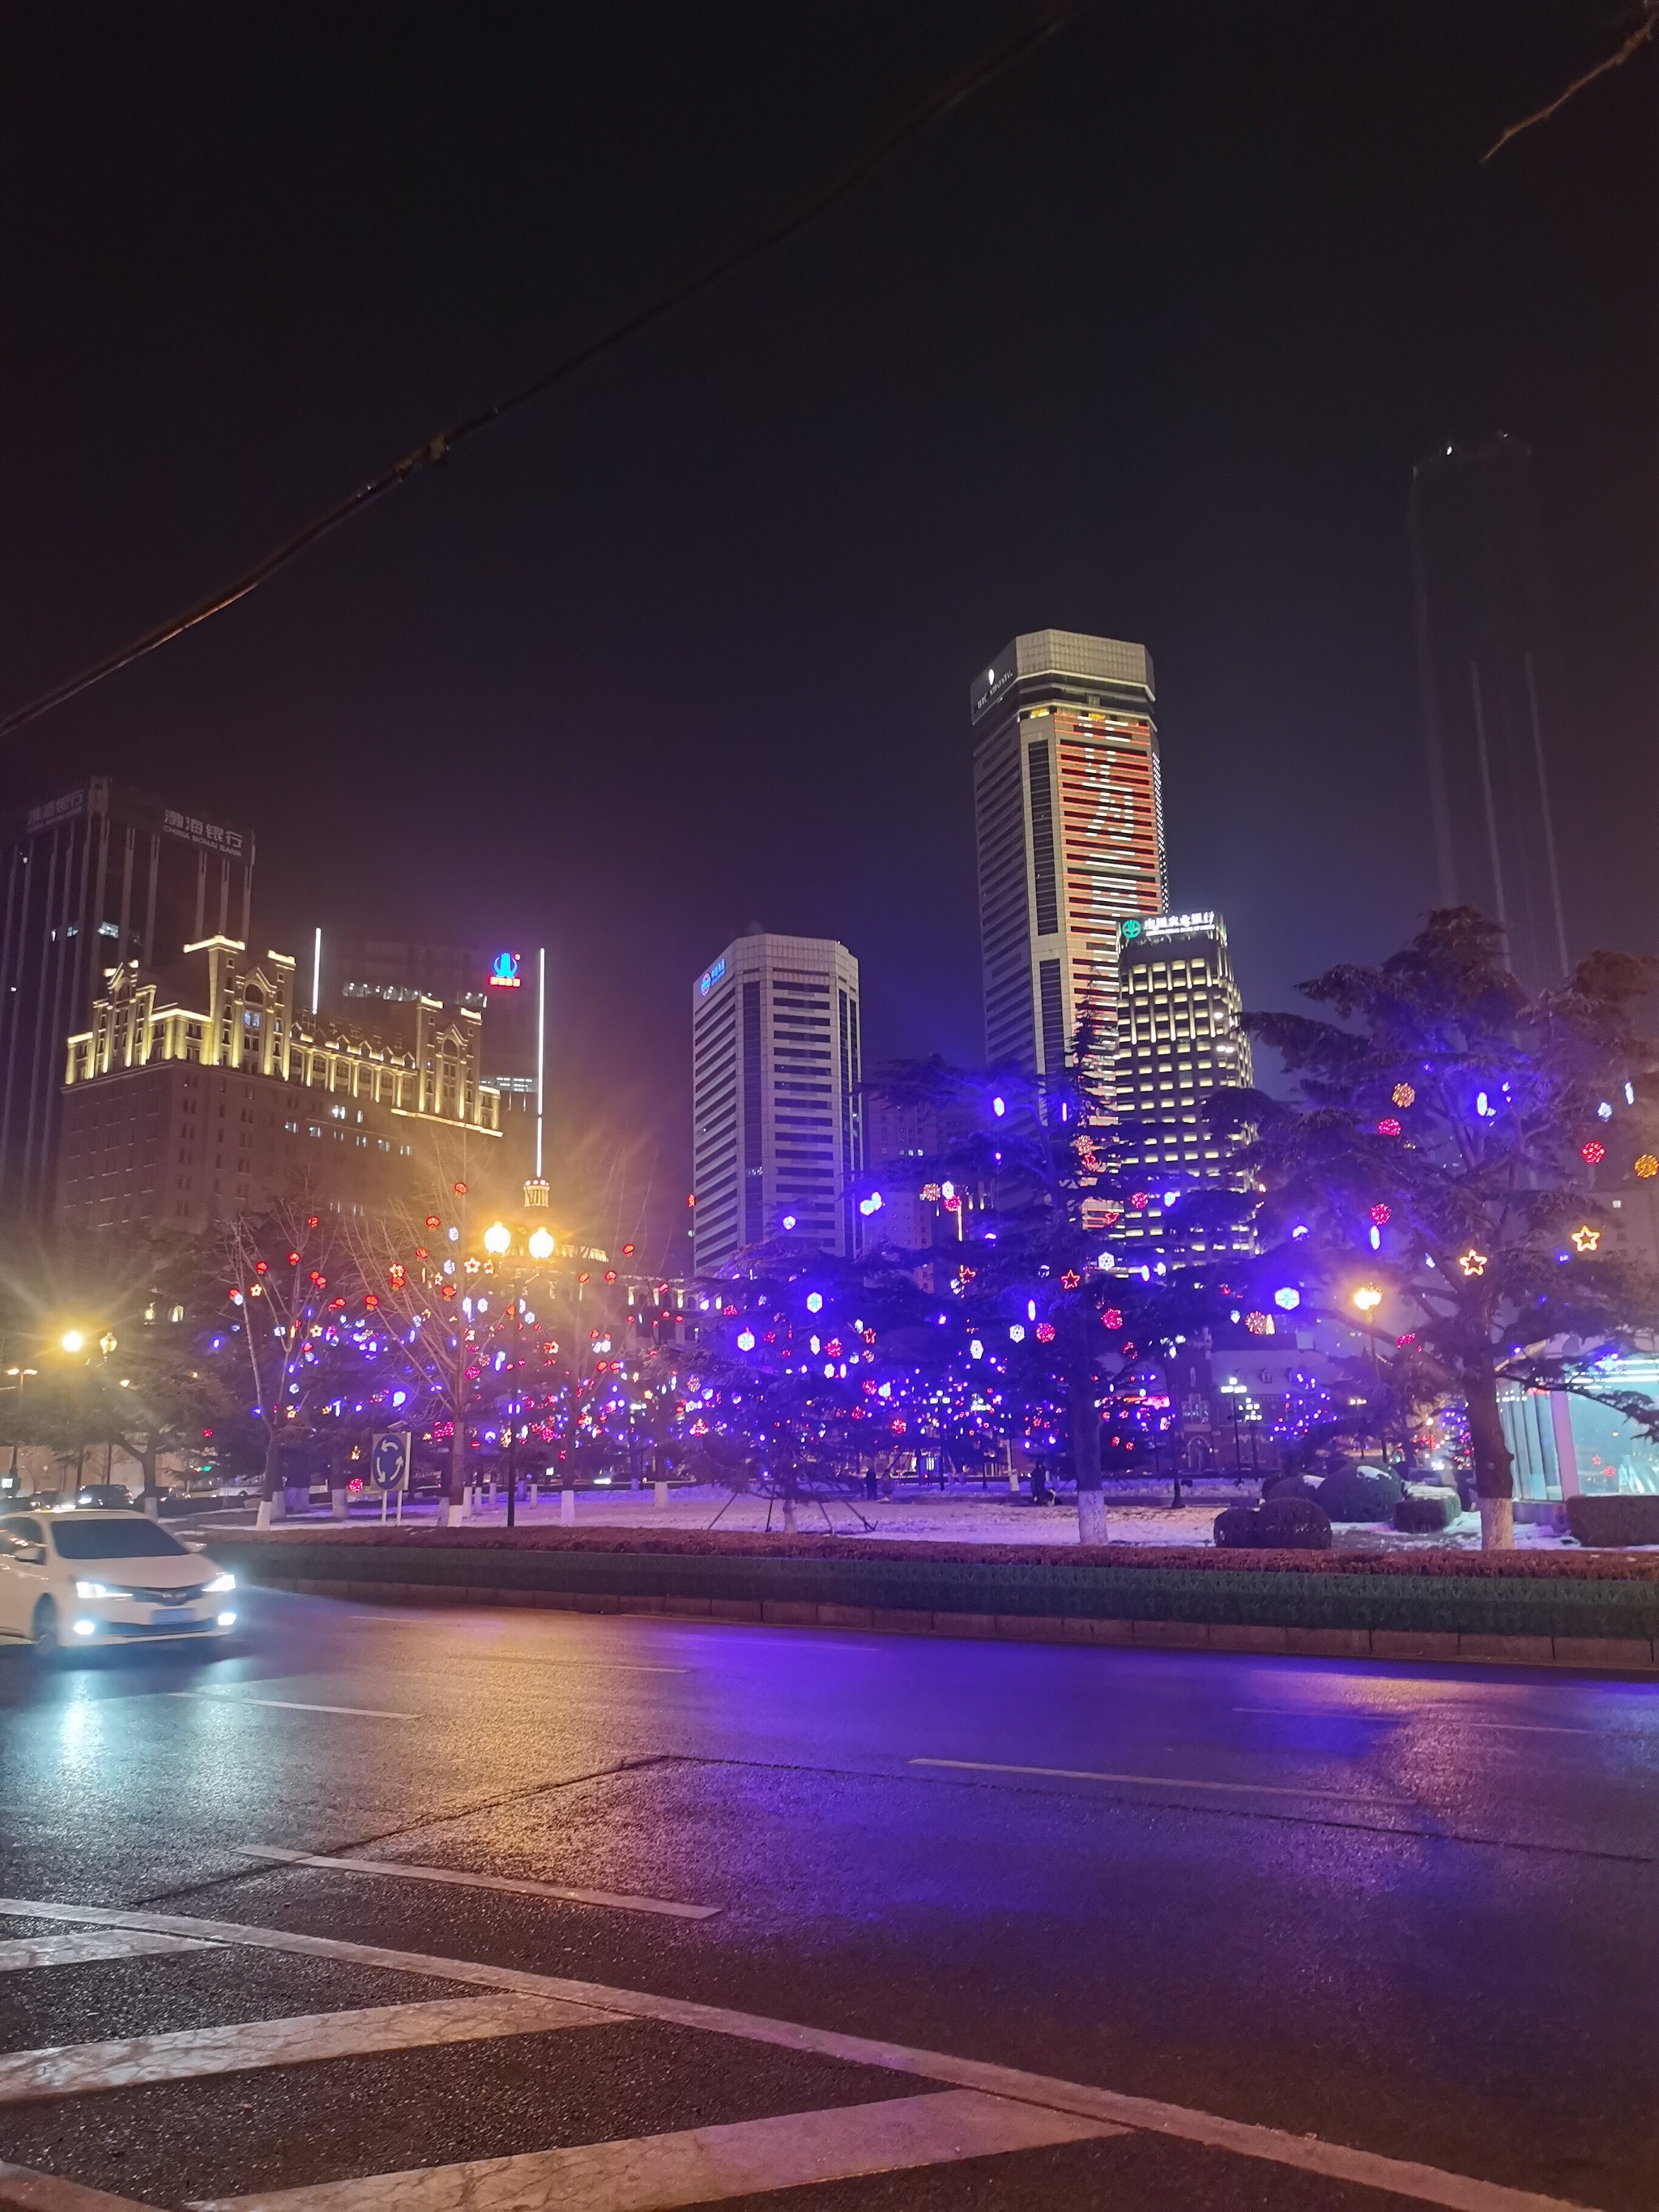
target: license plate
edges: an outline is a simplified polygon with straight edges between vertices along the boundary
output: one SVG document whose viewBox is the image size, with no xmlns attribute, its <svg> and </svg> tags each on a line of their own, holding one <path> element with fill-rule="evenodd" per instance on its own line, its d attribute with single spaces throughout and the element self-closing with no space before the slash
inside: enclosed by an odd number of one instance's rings
<svg viewBox="0 0 1659 2212">
<path fill-rule="evenodd" d="M 190 1617 L 183 1608 L 158 1607 L 151 1609 L 151 1625 L 159 1626 L 180 1626 Z"/>
</svg>

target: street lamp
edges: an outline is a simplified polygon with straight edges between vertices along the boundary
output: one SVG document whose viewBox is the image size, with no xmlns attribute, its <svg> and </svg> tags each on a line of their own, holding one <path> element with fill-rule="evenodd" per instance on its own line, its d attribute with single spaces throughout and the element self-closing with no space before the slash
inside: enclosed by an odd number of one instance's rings
<svg viewBox="0 0 1659 2212">
<path fill-rule="evenodd" d="M 1382 1291 L 1372 1284 L 1357 1288 L 1352 1295 L 1352 1304 L 1369 1320 L 1382 1302 Z M 1373 1322 L 1370 1333 L 1375 1394 L 1381 1401 L 1380 1365 L 1375 1325 Z M 1388 1443 L 1384 1415 L 1379 1407 L 1377 1417 L 1384 1464 L 1386 1468 L 1388 1456 Z"/>
<path fill-rule="evenodd" d="M 64 1352 L 72 1355 L 78 1353 L 84 1348 L 85 1338 L 82 1331 L 72 1328 L 64 1332 L 61 1340 L 61 1347 Z"/>
<path fill-rule="evenodd" d="M 505 1255 L 511 1249 L 512 1237 L 510 1230 L 503 1223 L 498 1222 L 485 1230 L 483 1241 L 486 1250 L 496 1256 Z"/>
</svg>

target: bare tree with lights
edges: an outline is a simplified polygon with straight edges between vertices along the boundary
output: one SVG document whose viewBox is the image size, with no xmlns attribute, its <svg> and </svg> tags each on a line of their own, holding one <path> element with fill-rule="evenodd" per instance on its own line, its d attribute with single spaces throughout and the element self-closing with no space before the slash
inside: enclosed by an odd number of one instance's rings
<svg viewBox="0 0 1659 2212">
<path fill-rule="evenodd" d="M 1465 1405 L 1485 1547 L 1502 1549 L 1513 1542 L 1513 1474 L 1499 1410 L 1500 1385 L 1587 1395 L 1659 1433 L 1659 1407 L 1608 1381 L 1601 1364 L 1659 1331 L 1659 1277 L 1605 1253 L 1609 1214 L 1596 1189 L 1602 1169 L 1641 1178 L 1659 1175 L 1659 1059 L 1632 1027 L 1633 1008 L 1654 981 L 1654 963 L 1604 951 L 1583 961 L 1559 988 L 1530 999 L 1504 966 L 1502 931 L 1472 908 L 1437 909 L 1418 938 L 1376 969 L 1341 965 L 1300 987 L 1333 1020 L 1285 1012 L 1248 1016 L 1250 1033 L 1278 1052 L 1297 1089 L 1292 1104 L 1252 1092 L 1216 1096 L 1212 1114 L 1256 1127 L 1255 1160 L 1271 1192 L 1263 1222 L 1284 1243 L 1278 1258 L 1322 1278 L 1334 1306 L 1357 1305 L 1369 1322 L 1436 1364 Z"/>
</svg>

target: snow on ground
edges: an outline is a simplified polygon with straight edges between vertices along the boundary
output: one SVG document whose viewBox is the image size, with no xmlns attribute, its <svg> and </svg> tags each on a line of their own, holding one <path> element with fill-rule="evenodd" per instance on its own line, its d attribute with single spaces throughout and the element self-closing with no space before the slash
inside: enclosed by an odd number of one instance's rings
<svg viewBox="0 0 1659 2212">
<path fill-rule="evenodd" d="M 839 1535 L 965 1542 L 1070 1545 L 1078 1540 L 1074 1504 L 1034 1506 L 1027 1498 L 967 1486 L 958 1490 L 909 1493 L 876 1502 L 837 1498 L 799 1507 L 799 1531 L 823 1534 L 827 1520 Z M 769 1501 L 702 1486 L 673 1486 L 659 1510 L 652 1491 L 583 1489 L 575 1494 L 578 1527 L 700 1530 L 713 1525 L 733 1533 L 763 1530 L 768 1523 Z M 1135 1503 L 1119 1503 L 1107 1492 L 1108 1535 L 1110 1541 L 1151 1545 L 1209 1546 L 1217 1513 L 1228 1503 L 1254 1503 L 1254 1487 L 1206 1486 L 1199 1501 L 1176 1507 L 1148 1502 L 1143 1492 Z M 1379 1524 L 1337 1524 L 1334 1543 L 1340 1549 L 1408 1550 L 1434 1544 L 1479 1549 L 1479 1516 L 1467 1514 L 1441 1537 L 1406 1536 Z M 1518 1548 L 1577 1548 L 1545 1524 L 1516 1523 L 1516 1541 Z M 558 1525 L 557 1494 L 532 1508 L 521 1504 L 516 1518 L 520 1525 Z M 482 1523 L 500 1525 L 505 1518 L 500 1501 L 478 1516 Z M 782 1507 L 772 1506 L 773 1532 L 782 1530 Z"/>
</svg>

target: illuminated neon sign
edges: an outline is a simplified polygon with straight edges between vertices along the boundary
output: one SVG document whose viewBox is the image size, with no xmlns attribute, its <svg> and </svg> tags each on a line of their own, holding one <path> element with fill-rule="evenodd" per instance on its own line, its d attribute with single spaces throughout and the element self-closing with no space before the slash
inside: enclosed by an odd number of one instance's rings
<svg viewBox="0 0 1659 2212">
<path fill-rule="evenodd" d="M 726 972 L 726 960 L 722 955 L 699 979 L 697 988 L 699 996 L 706 998 L 711 990 L 723 977 Z"/>
<path fill-rule="evenodd" d="M 494 957 L 487 981 L 490 988 L 520 988 L 520 956 L 516 952 L 503 951 Z"/>
</svg>

